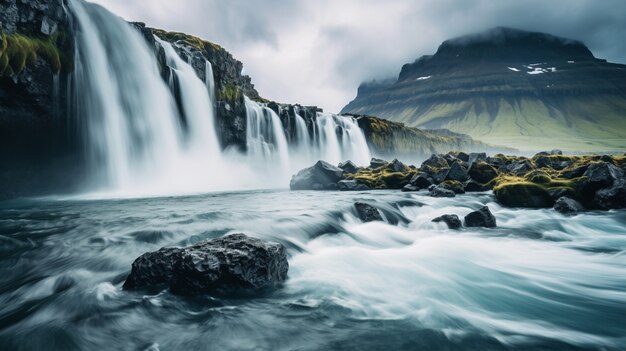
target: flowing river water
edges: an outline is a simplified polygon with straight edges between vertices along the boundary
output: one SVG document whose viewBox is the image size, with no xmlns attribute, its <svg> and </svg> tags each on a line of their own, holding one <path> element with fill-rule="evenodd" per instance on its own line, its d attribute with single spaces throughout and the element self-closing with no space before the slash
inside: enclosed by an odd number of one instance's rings
<svg viewBox="0 0 626 351">
<path fill-rule="evenodd" d="M 402 193 L 397 191 L 327 192 L 268 190 L 205 194 L 192 196 L 130 199 L 87 199 L 65 198 L 23 199 L 0 202 L 0 350 L 373 350 L 622 350 L 626 344 L 626 211 L 590 212 L 567 218 L 551 210 L 507 209 L 496 204 L 489 193 L 434 199 L 419 193 Z M 189 298 L 174 296 L 166 290 L 125 291 L 120 288 L 136 256 L 169 245 L 185 245 L 235 232 L 283 243 L 288 249 L 290 272 L 283 286 L 256 294 Z M 449 230 L 444 224 L 430 221 L 441 214 L 452 213 L 462 216 L 487 204 L 499 222 L 496 229 Z M 354 201 L 364 201 L 381 209 L 387 222 L 361 223 L 353 210 Z"/>
</svg>

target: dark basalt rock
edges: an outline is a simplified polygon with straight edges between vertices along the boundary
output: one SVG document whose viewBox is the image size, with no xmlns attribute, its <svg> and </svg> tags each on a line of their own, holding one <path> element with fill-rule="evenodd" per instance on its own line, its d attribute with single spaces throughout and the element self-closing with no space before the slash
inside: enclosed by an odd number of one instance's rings
<svg viewBox="0 0 626 351">
<path fill-rule="evenodd" d="M 602 189 L 597 192 L 594 198 L 594 202 L 595 206 L 601 209 L 617 209 L 626 208 L 626 181 L 622 180 L 622 181 L 613 186 L 609 188 Z"/>
<path fill-rule="evenodd" d="M 519 183 L 506 183 L 496 187 L 494 190 L 494 194 L 498 202 L 504 206 L 513 207 L 542 208 L 552 207 L 555 204 L 553 199 L 545 188 L 536 184 L 528 182 L 521 182 Z"/>
<path fill-rule="evenodd" d="M 467 192 L 480 192 L 492 190 L 489 186 L 477 182 L 472 179 L 469 179 L 465 184 L 465 189 L 463 189 Z"/>
<path fill-rule="evenodd" d="M 470 166 L 476 162 L 483 162 L 487 161 L 487 157 L 486 153 L 470 153 L 468 157 L 468 161 L 467 161 Z"/>
<path fill-rule="evenodd" d="M 348 173 L 355 173 L 358 171 L 359 167 L 358 167 L 351 161 L 350 160 L 341 163 L 337 166 L 345 172 Z"/>
<path fill-rule="evenodd" d="M 398 160 L 399 159 L 394 159 L 389 165 L 390 170 L 394 172 L 402 172 L 406 171 L 408 167 L 403 163 Z"/>
<path fill-rule="evenodd" d="M 461 221 L 457 215 L 450 214 L 446 214 L 436 218 L 431 221 L 434 222 L 442 222 L 446 223 L 449 229 L 458 229 L 462 227 L 462 225 Z"/>
<path fill-rule="evenodd" d="M 496 227 L 496 220 L 495 218 L 487 206 L 485 206 L 480 209 L 476 211 L 470 213 L 464 217 L 466 227 L 483 227 L 492 228 Z"/>
<path fill-rule="evenodd" d="M 569 197 L 563 196 L 558 199 L 555 204 L 554 207 L 555 210 L 563 214 L 575 214 L 584 211 L 584 207 L 577 201 Z"/>
<path fill-rule="evenodd" d="M 529 172 L 535 168 L 530 160 L 525 159 L 513 163 L 509 165 L 503 166 L 504 170 L 512 174 L 517 176 L 521 176 Z"/>
<path fill-rule="evenodd" d="M 319 161 L 311 167 L 302 170 L 292 177 L 290 184 L 291 190 L 319 190 L 326 189 L 330 190 L 336 187 L 337 182 L 343 178 L 343 170 L 324 161 Z"/>
<path fill-rule="evenodd" d="M 437 186 L 432 186 L 429 193 L 429 196 L 434 197 L 455 197 L 456 195 L 454 191 L 448 189 L 441 185 L 435 185 Z"/>
<path fill-rule="evenodd" d="M 123 285 L 123 289 L 132 289 L 158 285 L 168 285 L 173 293 L 183 295 L 195 295 L 215 292 L 248 289 L 258 289 L 273 286 L 285 280 L 289 267 L 285 248 L 282 244 L 249 237 L 244 234 L 232 234 L 221 238 L 206 240 L 186 248 L 163 248 L 154 252 L 149 252 L 139 257 L 133 263 L 131 272 Z"/>
<path fill-rule="evenodd" d="M 370 162 L 369 168 L 374 169 L 379 168 L 385 166 L 388 162 L 382 159 L 374 158 L 372 158 Z"/>
<path fill-rule="evenodd" d="M 426 166 L 431 167 L 436 169 L 443 168 L 447 168 L 450 166 L 449 165 L 445 158 L 440 155 L 434 154 L 429 158 L 422 163 L 422 167 Z"/>
<path fill-rule="evenodd" d="M 466 168 L 462 166 L 459 162 L 453 162 L 450 167 L 450 169 L 447 174 L 445 179 L 448 180 L 452 180 L 462 182 L 467 180 L 468 178 L 468 172 Z"/>
<path fill-rule="evenodd" d="M 354 205 L 358 216 L 363 222 L 380 221 L 384 221 L 378 209 L 366 203 L 357 202 Z"/>
<path fill-rule="evenodd" d="M 463 194 L 465 193 L 464 186 L 461 182 L 452 180 L 447 180 L 437 185 L 439 186 L 452 191 L 456 194 Z"/>
<path fill-rule="evenodd" d="M 370 190 L 370 189 L 367 185 L 359 183 L 355 180 L 342 180 L 337 183 L 338 189 L 338 190 L 343 191 L 359 191 Z"/>
<path fill-rule="evenodd" d="M 488 183 L 494 179 L 498 176 L 498 171 L 492 166 L 485 162 L 473 162 L 468 171 L 468 176 L 472 179 L 479 183 L 484 184 Z"/>
<path fill-rule="evenodd" d="M 417 188 L 417 190 L 426 189 L 433 184 L 427 173 L 421 172 L 413 176 L 409 182 L 409 185 L 413 186 Z"/>
</svg>

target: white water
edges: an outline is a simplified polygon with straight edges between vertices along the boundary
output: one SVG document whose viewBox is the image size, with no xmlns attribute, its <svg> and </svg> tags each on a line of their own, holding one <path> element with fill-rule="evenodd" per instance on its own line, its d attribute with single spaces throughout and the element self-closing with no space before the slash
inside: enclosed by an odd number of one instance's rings
<svg viewBox="0 0 626 351">
<path fill-rule="evenodd" d="M 318 114 L 312 129 L 300 115 L 286 122 L 297 131 L 294 140 L 288 140 L 280 117 L 271 109 L 245 98 L 247 117 L 247 139 L 248 153 L 244 155 L 230 151 L 226 154 L 221 150 L 215 124 L 215 85 L 211 63 L 206 62 L 206 79 L 202 81 L 188 62 L 183 61 L 172 44 L 156 39 L 165 52 L 167 69 L 166 80 L 162 78 L 154 52 L 139 32 L 121 19 L 99 6 L 78 0 L 71 0 L 69 6 L 75 17 L 78 29 L 76 47 L 75 70 L 72 77 L 74 101 L 77 107 L 77 120 L 81 121 L 90 170 L 88 189 L 99 194 L 103 193 L 118 196 L 136 196 L 202 192 L 252 188 L 285 187 L 293 173 L 322 159 L 335 164 L 350 159 L 359 164 L 366 164 L 371 156 L 362 132 L 354 119 L 328 114 Z"/>
<path fill-rule="evenodd" d="M 305 167 L 309 166 L 319 160 L 323 160 L 335 164 L 348 160 L 352 161 L 359 165 L 365 165 L 370 161 L 371 155 L 364 135 L 354 118 L 327 113 L 318 113 L 310 132 L 304 119 L 296 108 L 293 120 L 291 115 L 285 123 L 295 129 L 295 137 L 292 141 L 287 139 L 280 116 L 267 106 L 253 101 L 245 96 L 245 104 L 247 112 L 248 134 L 248 156 L 251 163 L 260 163 L 266 165 L 278 165 L 282 175 L 277 176 L 287 182 L 290 176 Z"/>
</svg>

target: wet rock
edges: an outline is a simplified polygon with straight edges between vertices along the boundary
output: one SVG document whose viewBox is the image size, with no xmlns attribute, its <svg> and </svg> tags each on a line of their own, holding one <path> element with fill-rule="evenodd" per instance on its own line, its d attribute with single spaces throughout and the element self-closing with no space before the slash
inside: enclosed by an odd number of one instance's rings
<svg viewBox="0 0 626 351">
<path fill-rule="evenodd" d="M 380 221 L 384 221 L 378 209 L 366 203 L 357 202 L 354 205 L 358 216 L 363 222 Z"/>
<path fill-rule="evenodd" d="M 382 167 L 386 165 L 388 163 L 385 160 L 377 158 L 372 158 L 370 162 L 369 168 L 374 169 Z"/>
<path fill-rule="evenodd" d="M 558 199 L 555 204 L 554 207 L 555 210 L 563 214 L 575 214 L 584 211 L 584 207 L 577 201 L 569 197 L 563 196 Z"/>
<path fill-rule="evenodd" d="M 488 191 L 492 189 L 488 186 L 484 184 L 479 183 L 472 179 L 469 179 L 465 184 L 465 189 L 464 187 L 465 192 L 479 192 Z"/>
<path fill-rule="evenodd" d="M 468 171 L 468 176 L 472 179 L 479 183 L 484 184 L 488 183 L 494 179 L 498 176 L 498 171 L 492 166 L 485 162 L 474 162 L 470 167 Z"/>
<path fill-rule="evenodd" d="M 486 153 L 470 153 L 468 157 L 468 161 L 467 161 L 470 166 L 476 162 L 483 162 L 487 161 L 487 157 Z"/>
<path fill-rule="evenodd" d="M 447 174 L 448 174 L 450 169 L 446 167 L 447 168 L 442 168 L 438 169 L 430 174 L 430 175 L 433 180 L 433 182 L 437 184 L 443 182 L 446 178 Z"/>
<path fill-rule="evenodd" d="M 337 182 L 343 178 L 343 170 L 324 161 L 319 161 L 311 167 L 302 170 L 292 177 L 290 184 L 291 190 L 320 190 L 327 189 L 331 190 L 336 187 Z"/>
<path fill-rule="evenodd" d="M 498 202 L 503 205 L 509 207 L 543 208 L 553 207 L 554 203 L 553 199 L 545 188 L 539 185 L 529 182 L 516 182 L 512 183 L 505 183 L 494 188 L 494 194 Z"/>
<path fill-rule="evenodd" d="M 527 173 L 531 171 L 535 168 L 531 161 L 526 159 L 518 161 L 504 167 L 506 171 L 513 174 L 517 176 L 522 176 Z"/>
<path fill-rule="evenodd" d="M 626 183 L 622 181 L 609 188 L 599 190 L 596 194 L 594 200 L 596 207 L 603 209 L 617 209 L 626 208 Z"/>
<path fill-rule="evenodd" d="M 457 215 L 450 214 L 446 214 L 436 218 L 431 221 L 434 222 L 442 222 L 446 223 L 449 229 L 457 229 L 461 228 L 462 225 L 461 221 Z"/>
<path fill-rule="evenodd" d="M 439 197 L 437 198 L 444 197 L 455 197 L 456 195 L 454 191 L 447 189 L 440 185 L 436 185 L 438 186 L 432 186 L 429 193 L 429 196 L 434 197 Z"/>
<path fill-rule="evenodd" d="M 408 167 L 403 163 L 398 160 L 399 159 L 395 159 L 390 163 L 389 167 L 391 171 L 396 172 L 404 172 L 406 171 Z"/>
<path fill-rule="evenodd" d="M 467 227 L 483 227 L 492 228 L 496 227 L 496 220 L 495 218 L 487 206 L 485 206 L 480 209 L 476 211 L 470 213 L 464 217 L 465 225 Z"/>
<path fill-rule="evenodd" d="M 553 199 L 557 200 L 562 197 L 571 197 L 571 198 L 575 197 L 575 194 L 572 188 L 562 187 L 558 188 L 548 189 L 548 192 Z"/>
<path fill-rule="evenodd" d="M 447 174 L 445 179 L 448 180 L 452 180 L 462 182 L 468 179 L 468 172 L 466 168 L 462 166 L 459 162 L 453 162 L 450 167 L 450 169 Z"/>
<path fill-rule="evenodd" d="M 345 172 L 348 173 L 352 173 L 352 174 L 357 172 L 359 168 L 351 161 L 350 160 L 341 163 L 337 166 Z"/>
<path fill-rule="evenodd" d="M 452 191 L 456 194 L 463 194 L 465 193 L 464 186 L 461 182 L 453 180 L 447 180 L 439 184 L 439 186 Z"/>
<path fill-rule="evenodd" d="M 414 185 L 408 184 L 401 189 L 401 191 L 406 192 L 412 192 L 422 190 L 422 189 Z"/>
<path fill-rule="evenodd" d="M 355 180 L 342 180 L 337 183 L 338 189 L 338 190 L 343 191 L 359 191 L 370 190 L 370 189 L 367 185 L 360 183 Z"/>
<path fill-rule="evenodd" d="M 430 158 L 424 161 L 421 166 L 423 167 L 425 166 L 437 169 L 442 168 L 447 168 L 450 166 L 449 165 L 445 158 L 440 155 L 434 154 L 430 156 Z"/>
<path fill-rule="evenodd" d="M 623 179 L 624 177 L 623 171 L 619 168 L 610 163 L 604 162 L 598 163 L 591 163 L 583 175 L 587 178 L 586 183 L 587 185 L 596 189 L 607 187 L 613 185 L 614 182 Z"/>
<path fill-rule="evenodd" d="M 418 188 L 417 190 L 424 189 L 426 189 L 433 184 L 428 174 L 423 172 L 419 172 L 410 179 L 409 184 L 409 185 L 414 186 Z"/>
<path fill-rule="evenodd" d="M 221 238 L 206 240 L 186 248 L 163 248 L 157 251 L 144 254 L 135 260 L 130 274 L 123 285 L 124 289 L 131 289 L 145 287 L 153 285 L 168 285 L 173 293 L 184 295 L 195 295 L 227 290 L 256 289 L 273 286 L 286 279 L 289 266 L 287 260 L 286 250 L 282 244 L 271 242 L 249 237 L 244 234 L 232 234 Z"/>
</svg>

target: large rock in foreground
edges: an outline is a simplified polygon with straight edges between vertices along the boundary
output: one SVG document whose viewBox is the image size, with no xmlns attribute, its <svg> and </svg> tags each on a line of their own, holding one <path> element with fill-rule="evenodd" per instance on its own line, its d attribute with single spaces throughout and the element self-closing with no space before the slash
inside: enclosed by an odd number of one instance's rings
<svg viewBox="0 0 626 351">
<path fill-rule="evenodd" d="M 286 279 L 289 266 L 287 260 L 286 249 L 282 244 L 249 237 L 244 234 L 232 234 L 225 237 L 203 241 L 186 248 L 162 248 L 157 251 L 145 253 L 133 262 L 131 272 L 123 285 L 123 289 L 130 289 L 146 287 L 156 285 L 168 285 L 173 293 L 184 295 L 195 295 L 227 290 L 256 289 L 273 286 Z"/>
<path fill-rule="evenodd" d="M 303 169 L 293 176 L 290 182 L 290 190 L 309 190 L 336 189 L 338 181 L 343 178 L 343 171 L 342 169 L 324 161 L 319 161 L 311 167 Z"/>
</svg>

